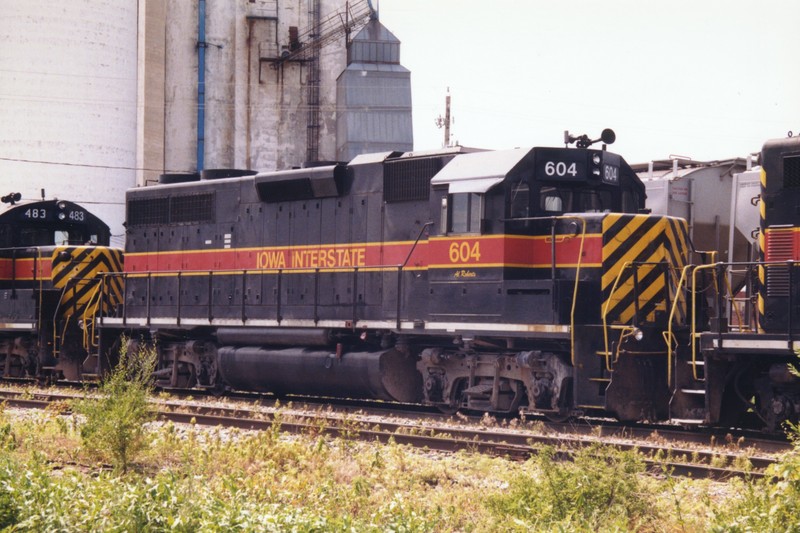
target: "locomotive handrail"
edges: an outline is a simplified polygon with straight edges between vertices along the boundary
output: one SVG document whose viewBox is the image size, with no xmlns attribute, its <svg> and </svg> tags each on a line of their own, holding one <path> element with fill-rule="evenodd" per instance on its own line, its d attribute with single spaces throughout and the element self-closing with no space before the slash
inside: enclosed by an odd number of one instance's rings
<svg viewBox="0 0 800 533">
<path fill-rule="evenodd" d="M 673 328 L 674 316 L 678 308 L 680 299 L 683 295 L 683 287 L 688 279 L 688 273 L 695 265 L 686 265 L 682 270 L 681 276 L 676 287 L 676 296 L 670 311 L 667 327 L 667 331 L 662 332 L 667 348 L 667 386 L 671 386 L 672 379 L 673 342 L 676 338 L 673 332 Z M 692 323 L 695 320 L 693 316 Z"/>
<path fill-rule="evenodd" d="M 102 293 L 104 278 L 100 278 L 100 283 L 97 283 L 93 289 L 83 313 L 83 346 L 89 353 L 89 348 L 98 346 L 93 341 L 94 338 L 96 317 L 98 313 L 98 308 L 102 313 Z M 96 280 L 98 278 L 92 278 Z"/>
<path fill-rule="evenodd" d="M 728 276 L 722 276 L 723 269 L 729 273 L 737 266 L 743 266 L 749 271 L 762 267 L 787 266 L 791 277 L 793 261 L 767 262 L 734 262 L 726 263 L 718 262 L 711 264 L 693 267 L 692 278 L 693 287 L 697 285 L 697 273 L 701 270 L 714 270 L 715 283 L 718 313 L 718 324 L 715 332 L 718 336 L 721 343 L 723 333 L 721 325 L 723 307 L 722 302 L 723 294 L 721 277 L 725 278 L 724 286 L 727 291 L 727 297 L 732 303 L 732 312 L 736 312 L 739 328 L 745 327 L 752 331 L 753 325 L 745 326 L 743 317 L 739 313 L 738 307 L 735 306 L 735 298 L 732 293 L 733 289 Z M 692 320 L 691 329 L 692 359 L 693 377 L 698 380 L 699 375 L 697 371 L 697 345 L 696 340 L 703 332 L 697 332 L 697 316 Z M 692 308 L 696 310 L 697 300 L 697 290 L 692 292 Z M 792 300 L 792 291 L 789 291 L 788 297 L 791 314 Z M 789 320 L 787 334 L 791 343 L 791 324 Z"/>
<path fill-rule="evenodd" d="M 695 316 L 691 323 L 691 333 L 690 335 L 692 351 L 692 364 L 693 376 L 695 380 L 699 379 L 697 368 L 697 345 L 696 338 L 700 335 L 697 331 L 697 317 Z M 697 287 L 697 273 L 702 270 L 714 270 L 715 281 L 715 285 L 720 285 L 717 276 L 717 271 L 723 267 L 724 263 L 719 262 L 711 264 L 697 266 L 693 268 L 692 276 L 692 287 Z M 692 290 L 692 310 L 697 309 L 697 290 Z M 720 327 L 718 327 L 718 333 L 721 337 L 722 332 Z M 718 299 L 721 297 L 719 289 L 717 287 Z M 723 310 L 720 305 L 718 312 L 720 315 Z M 722 319 L 721 316 L 717 318 Z"/>
<path fill-rule="evenodd" d="M 421 227 L 417 237 L 402 264 L 397 266 L 397 294 L 396 317 L 396 326 L 398 330 L 401 328 L 401 312 L 402 300 L 401 296 L 402 292 L 402 271 L 407 265 L 426 229 L 435 223 L 432 221 L 428 221 Z"/>
<path fill-rule="evenodd" d="M 575 275 L 575 280 L 573 286 L 573 293 L 570 317 L 570 340 L 571 362 L 574 367 L 576 363 L 575 346 L 575 313 L 577 305 L 577 298 L 580 276 L 586 232 L 586 219 L 575 216 L 561 216 L 554 217 L 552 226 L 553 238 L 551 257 L 551 262 L 553 274 L 552 278 L 555 283 L 556 250 L 555 241 L 555 226 L 556 220 L 567 220 L 578 221 L 582 224 L 581 236 Z"/>
<path fill-rule="evenodd" d="M 788 345 L 790 349 L 793 347 L 794 336 L 793 335 L 793 294 L 792 287 L 794 286 L 793 282 L 795 262 L 792 260 L 787 260 L 788 280 L 788 288 L 789 286 L 788 294 L 787 327 Z"/>
<path fill-rule="evenodd" d="M 611 302 L 611 298 L 616 291 L 619 283 L 625 270 L 632 265 L 632 261 L 626 261 L 620 269 L 605 304 L 602 315 L 603 330 L 604 336 L 604 352 L 606 364 L 606 368 L 609 372 L 612 370 L 611 366 L 609 345 L 608 332 L 609 327 L 607 322 L 609 307 Z M 617 327 L 612 326 L 612 329 L 622 329 L 618 325 Z M 624 329 L 630 326 L 622 326 Z"/>
<path fill-rule="evenodd" d="M 604 353 L 607 371 L 612 371 L 611 351 L 609 344 L 609 330 L 620 330 L 620 343 L 633 332 L 637 329 L 637 323 L 641 309 L 638 304 L 639 295 L 638 284 L 638 267 L 647 266 L 654 268 L 661 267 L 665 268 L 666 279 L 664 288 L 666 309 L 672 307 L 669 327 L 671 337 L 671 322 L 680 300 L 680 294 L 676 292 L 676 297 L 672 305 L 669 304 L 669 293 L 670 287 L 669 280 L 670 266 L 663 261 L 659 262 L 644 262 L 626 261 L 620 268 L 604 305 L 602 315 L 602 319 L 604 339 Z M 608 315 L 612 300 L 619 287 L 620 282 L 624 273 L 628 268 L 633 268 L 634 314 L 632 318 L 633 324 L 608 325 Z M 671 356 L 668 351 L 668 358 Z M 614 361 L 618 360 L 618 356 Z"/>
<path fill-rule="evenodd" d="M 284 304 L 282 297 L 283 275 L 288 272 L 314 272 L 315 278 L 325 272 L 342 272 L 342 267 L 332 266 L 326 267 L 258 268 L 254 269 L 196 270 L 157 270 L 130 272 L 106 273 L 103 275 L 120 277 L 123 283 L 122 324 L 128 325 L 128 307 L 124 302 L 124 296 L 127 292 L 128 280 L 132 278 L 146 279 L 145 325 L 150 325 L 152 317 L 152 303 L 153 279 L 165 276 L 177 277 L 179 286 L 178 291 L 176 321 L 180 325 L 183 302 L 180 294 L 183 277 L 200 275 L 208 278 L 208 295 L 207 310 L 209 323 L 213 322 L 213 276 L 242 275 L 242 302 L 240 308 L 241 320 L 246 322 L 246 275 L 256 273 L 277 275 L 277 297 L 275 301 L 276 320 L 279 324 L 283 320 L 282 313 Z M 403 264 L 392 264 L 370 265 L 366 270 L 396 271 L 398 278 L 398 289 L 402 288 L 402 270 L 407 264 L 413 254 L 413 247 Z M 356 289 L 359 275 L 366 267 L 353 266 L 345 269 L 353 271 L 353 280 L 352 321 L 354 326 L 358 317 L 358 295 Z M 314 306 L 315 321 L 319 320 L 317 309 L 319 304 L 319 286 L 315 289 Z M 398 294 L 398 328 L 401 320 L 400 309 L 402 300 Z M 422 235 L 413 243 L 416 247 Z"/>
<path fill-rule="evenodd" d="M 39 284 L 38 299 L 39 299 L 38 306 L 39 310 L 38 317 L 38 324 L 41 325 L 42 321 L 43 296 L 44 288 L 43 284 L 44 282 L 41 276 L 38 276 L 39 273 L 38 270 L 40 267 L 39 263 L 41 260 L 41 249 L 38 249 L 38 254 L 34 254 L 34 270 L 33 275 L 34 281 L 33 286 L 36 287 L 37 276 Z"/>
<path fill-rule="evenodd" d="M 98 279 L 96 278 L 85 278 L 77 279 L 73 278 L 66 283 L 61 291 L 61 295 L 55 308 L 53 314 L 53 337 L 54 341 L 53 348 L 53 355 L 59 354 L 61 345 L 56 343 L 61 340 L 65 336 L 71 320 L 78 316 L 78 310 L 77 287 L 82 284 L 87 285 Z M 73 294 L 72 305 L 72 313 L 69 314 L 64 321 L 61 336 L 59 336 L 58 327 L 58 318 L 61 311 L 61 305 L 68 290 L 71 290 Z M 87 303 L 87 307 L 91 304 Z"/>
</svg>

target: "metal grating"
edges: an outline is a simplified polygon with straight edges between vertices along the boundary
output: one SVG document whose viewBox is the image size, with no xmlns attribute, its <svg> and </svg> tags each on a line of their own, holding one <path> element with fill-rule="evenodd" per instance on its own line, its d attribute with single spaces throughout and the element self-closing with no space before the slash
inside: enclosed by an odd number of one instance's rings
<svg viewBox="0 0 800 533">
<path fill-rule="evenodd" d="M 789 274 L 788 267 L 783 265 L 779 266 L 772 266 L 766 267 L 766 283 L 767 295 L 771 297 L 785 297 L 789 295 Z"/>
<path fill-rule="evenodd" d="M 127 223 L 128 227 L 135 226 L 161 224 L 169 223 L 169 198 L 152 198 L 150 199 L 141 199 L 129 200 L 127 206 Z"/>
<path fill-rule="evenodd" d="M 199 193 L 163 198 L 135 199 L 128 201 L 127 214 L 127 223 L 128 227 L 136 226 L 157 225 L 175 223 L 190 223 L 211 222 L 215 221 L 215 193 Z"/>
<path fill-rule="evenodd" d="M 416 201 L 428 200 L 430 192 L 430 181 L 442 167 L 442 162 L 438 159 L 420 159 L 416 160 L 409 160 L 393 161 L 386 164 L 384 176 L 384 201 L 389 202 Z"/>
<path fill-rule="evenodd" d="M 800 188 L 800 156 L 796 155 L 784 157 L 783 161 L 784 169 L 784 188 Z"/>
<path fill-rule="evenodd" d="M 791 261 L 794 256 L 794 233 L 791 231 L 781 231 L 773 230 L 768 233 L 768 237 L 766 241 L 766 253 L 770 262 Z M 784 297 L 789 295 L 789 274 L 788 265 L 774 265 L 766 267 L 766 287 L 768 296 L 773 296 Z"/>
<path fill-rule="evenodd" d="M 170 212 L 170 222 L 177 223 L 214 222 L 214 193 L 202 193 L 189 195 L 172 197 L 171 201 Z"/>
</svg>

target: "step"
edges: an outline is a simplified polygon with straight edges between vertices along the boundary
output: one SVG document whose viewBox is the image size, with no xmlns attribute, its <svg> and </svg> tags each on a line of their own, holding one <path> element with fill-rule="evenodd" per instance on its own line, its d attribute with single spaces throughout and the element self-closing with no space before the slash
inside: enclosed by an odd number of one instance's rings
<svg viewBox="0 0 800 533">
<path fill-rule="evenodd" d="M 700 395 L 705 395 L 706 393 L 705 389 L 680 389 L 680 393 L 681 392 L 685 394 Z"/>
<path fill-rule="evenodd" d="M 674 418 L 669 421 L 681 425 L 700 425 L 704 424 L 704 420 L 702 419 L 674 419 Z"/>
<path fill-rule="evenodd" d="M 470 396 L 477 396 L 486 395 L 491 393 L 493 389 L 493 384 L 480 384 L 469 388 L 463 391 L 464 394 Z"/>
</svg>

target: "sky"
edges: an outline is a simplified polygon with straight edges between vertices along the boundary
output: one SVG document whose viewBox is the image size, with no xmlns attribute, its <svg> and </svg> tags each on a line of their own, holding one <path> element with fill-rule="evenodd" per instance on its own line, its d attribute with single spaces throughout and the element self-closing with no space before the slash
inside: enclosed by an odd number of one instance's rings
<svg viewBox="0 0 800 533">
<path fill-rule="evenodd" d="M 413 108 L 414 147 L 418 150 L 442 147 L 445 133 L 435 125 L 436 118 L 444 115 L 448 86 L 451 94 L 452 139 L 463 146 L 496 149 L 531 146 L 563 146 L 564 130 L 598 139 L 603 128 L 613 128 L 618 141 L 610 148 L 632 164 L 677 155 L 705 161 L 742 157 L 759 150 L 766 139 L 785 137 L 789 131 L 800 134 L 800 0 L 609 0 L 601 1 L 579 0 L 373 0 L 382 22 L 401 42 L 401 64 L 411 71 Z"/>
</svg>

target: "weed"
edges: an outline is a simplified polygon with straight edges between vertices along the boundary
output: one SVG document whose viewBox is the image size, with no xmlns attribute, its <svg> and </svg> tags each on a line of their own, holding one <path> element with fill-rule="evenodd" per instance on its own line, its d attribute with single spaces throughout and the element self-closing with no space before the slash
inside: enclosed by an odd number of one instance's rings
<svg viewBox="0 0 800 533">
<path fill-rule="evenodd" d="M 800 499 L 800 440 L 800 429 L 796 426 L 789 425 L 790 436 L 794 441 L 794 449 L 780 461 L 768 467 L 765 478 L 749 482 L 738 482 L 739 488 L 737 495 L 728 505 L 715 511 L 713 529 L 717 531 L 800 531 L 800 516 L 797 512 L 797 503 Z"/>
<path fill-rule="evenodd" d="M 80 430 L 81 440 L 88 451 L 102 460 L 110 460 L 116 470 L 125 472 L 137 454 L 147 448 L 147 436 L 145 424 L 155 418 L 147 400 L 153 388 L 151 378 L 157 359 L 157 350 L 151 346 L 140 346 L 135 350 L 127 350 L 128 343 L 123 341 L 118 364 L 102 383 L 97 397 L 83 399 L 75 403 L 75 410 L 86 418 Z"/>
<path fill-rule="evenodd" d="M 612 448 L 595 445 L 573 452 L 573 462 L 557 462 L 555 449 L 549 447 L 531 461 L 532 472 L 526 472 L 511 480 L 510 489 L 501 495 L 489 498 L 489 506 L 498 518 L 503 518 L 523 529 L 559 529 L 576 527 L 580 529 L 626 529 L 631 525 L 650 519 L 650 497 L 640 480 L 645 470 L 644 462 L 638 453 L 618 451 Z"/>
</svg>

